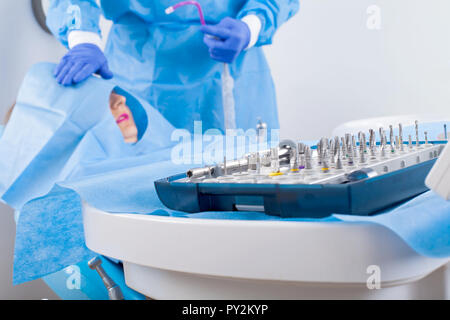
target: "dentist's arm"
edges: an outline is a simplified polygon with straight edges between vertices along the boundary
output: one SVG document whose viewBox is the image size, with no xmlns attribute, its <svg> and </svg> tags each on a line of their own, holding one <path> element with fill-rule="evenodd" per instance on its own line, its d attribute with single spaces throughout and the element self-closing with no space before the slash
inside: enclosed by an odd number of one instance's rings
<svg viewBox="0 0 450 320">
<path fill-rule="evenodd" d="M 106 58 L 100 48 L 101 44 L 101 34 L 99 22 L 101 11 L 95 0 L 52 0 L 47 17 L 47 24 L 49 28 L 62 44 L 69 48 L 69 52 L 64 56 L 55 71 L 55 77 L 60 84 L 67 86 L 73 85 L 82 82 L 95 73 L 100 75 L 105 79 L 110 79 L 114 76 L 109 69 Z"/>
</svg>

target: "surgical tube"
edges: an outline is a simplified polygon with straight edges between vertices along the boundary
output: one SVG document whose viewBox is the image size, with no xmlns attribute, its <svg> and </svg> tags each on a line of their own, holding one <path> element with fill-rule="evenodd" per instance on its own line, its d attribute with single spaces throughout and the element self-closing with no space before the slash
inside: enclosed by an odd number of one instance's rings
<svg viewBox="0 0 450 320">
<path fill-rule="evenodd" d="M 206 23 L 201 5 L 196 1 L 183 1 L 169 7 L 165 10 L 165 12 L 167 15 L 171 14 L 176 10 L 181 7 L 187 5 L 192 5 L 196 6 L 199 13 L 200 19 L 200 21 L 202 25 L 206 25 Z"/>
</svg>

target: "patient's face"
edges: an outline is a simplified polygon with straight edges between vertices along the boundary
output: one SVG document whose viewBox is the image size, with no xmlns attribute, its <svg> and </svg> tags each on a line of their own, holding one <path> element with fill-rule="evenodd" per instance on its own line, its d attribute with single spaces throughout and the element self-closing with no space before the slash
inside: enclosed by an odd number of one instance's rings
<svg viewBox="0 0 450 320">
<path fill-rule="evenodd" d="M 126 98 L 112 91 L 110 98 L 110 107 L 112 114 L 124 137 L 125 143 L 136 143 L 138 140 L 138 131 L 134 120 L 133 115 L 130 109 L 126 104 Z"/>
</svg>

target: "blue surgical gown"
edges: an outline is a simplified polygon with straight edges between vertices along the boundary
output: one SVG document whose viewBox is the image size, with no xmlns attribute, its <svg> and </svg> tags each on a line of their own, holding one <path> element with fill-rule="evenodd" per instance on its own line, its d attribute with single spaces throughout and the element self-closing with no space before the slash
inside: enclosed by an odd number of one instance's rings
<svg viewBox="0 0 450 320">
<path fill-rule="evenodd" d="M 169 16 L 164 13 L 166 8 L 180 1 L 176 0 L 101 0 L 101 9 L 94 0 L 53 0 L 48 13 L 47 24 L 53 33 L 67 47 L 69 31 L 76 30 L 100 33 L 99 20 L 101 14 L 113 22 L 105 52 L 116 81 L 121 87 L 146 100 L 177 128 L 184 128 L 193 131 L 194 121 L 202 121 L 204 130 L 212 128 L 225 129 L 224 111 L 222 99 L 222 76 L 224 65 L 211 59 L 207 48 L 203 41 L 203 33 L 199 31 L 200 22 L 197 10 L 192 6 L 182 7 Z M 215 24 L 227 16 L 239 19 L 252 14 L 258 16 L 263 24 L 256 46 L 242 53 L 230 67 L 230 73 L 234 80 L 235 128 L 242 129 L 255 128 L 258 117 L 266 122 L 269 129 L 278 129 L 279 125 L 274 84 L 261 46 L 270 44 L 277 29 L 297 12 L 299 7 L 299 0 L 198 0 L 203 8 L 207 24 Z"/>
</svg>

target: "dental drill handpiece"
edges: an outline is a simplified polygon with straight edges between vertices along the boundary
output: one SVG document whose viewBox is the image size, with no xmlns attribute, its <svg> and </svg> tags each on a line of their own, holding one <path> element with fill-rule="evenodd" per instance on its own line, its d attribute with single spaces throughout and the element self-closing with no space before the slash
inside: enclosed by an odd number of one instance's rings
<svg viewBox="0 0 450 320">
<path fill-rule="evenodd" d="M 89 268 L 93 270 L 98 271 L 97 272 L 101 278 L 108 292 L 109 298 L 111 300 L 125 300 L 122 292 L 119 286 L 110 278 L 101 265 L 102 264 L 102 260 L 98 257 L 96 257 L 89 261 L 88 264 Z"/>
</svg>

